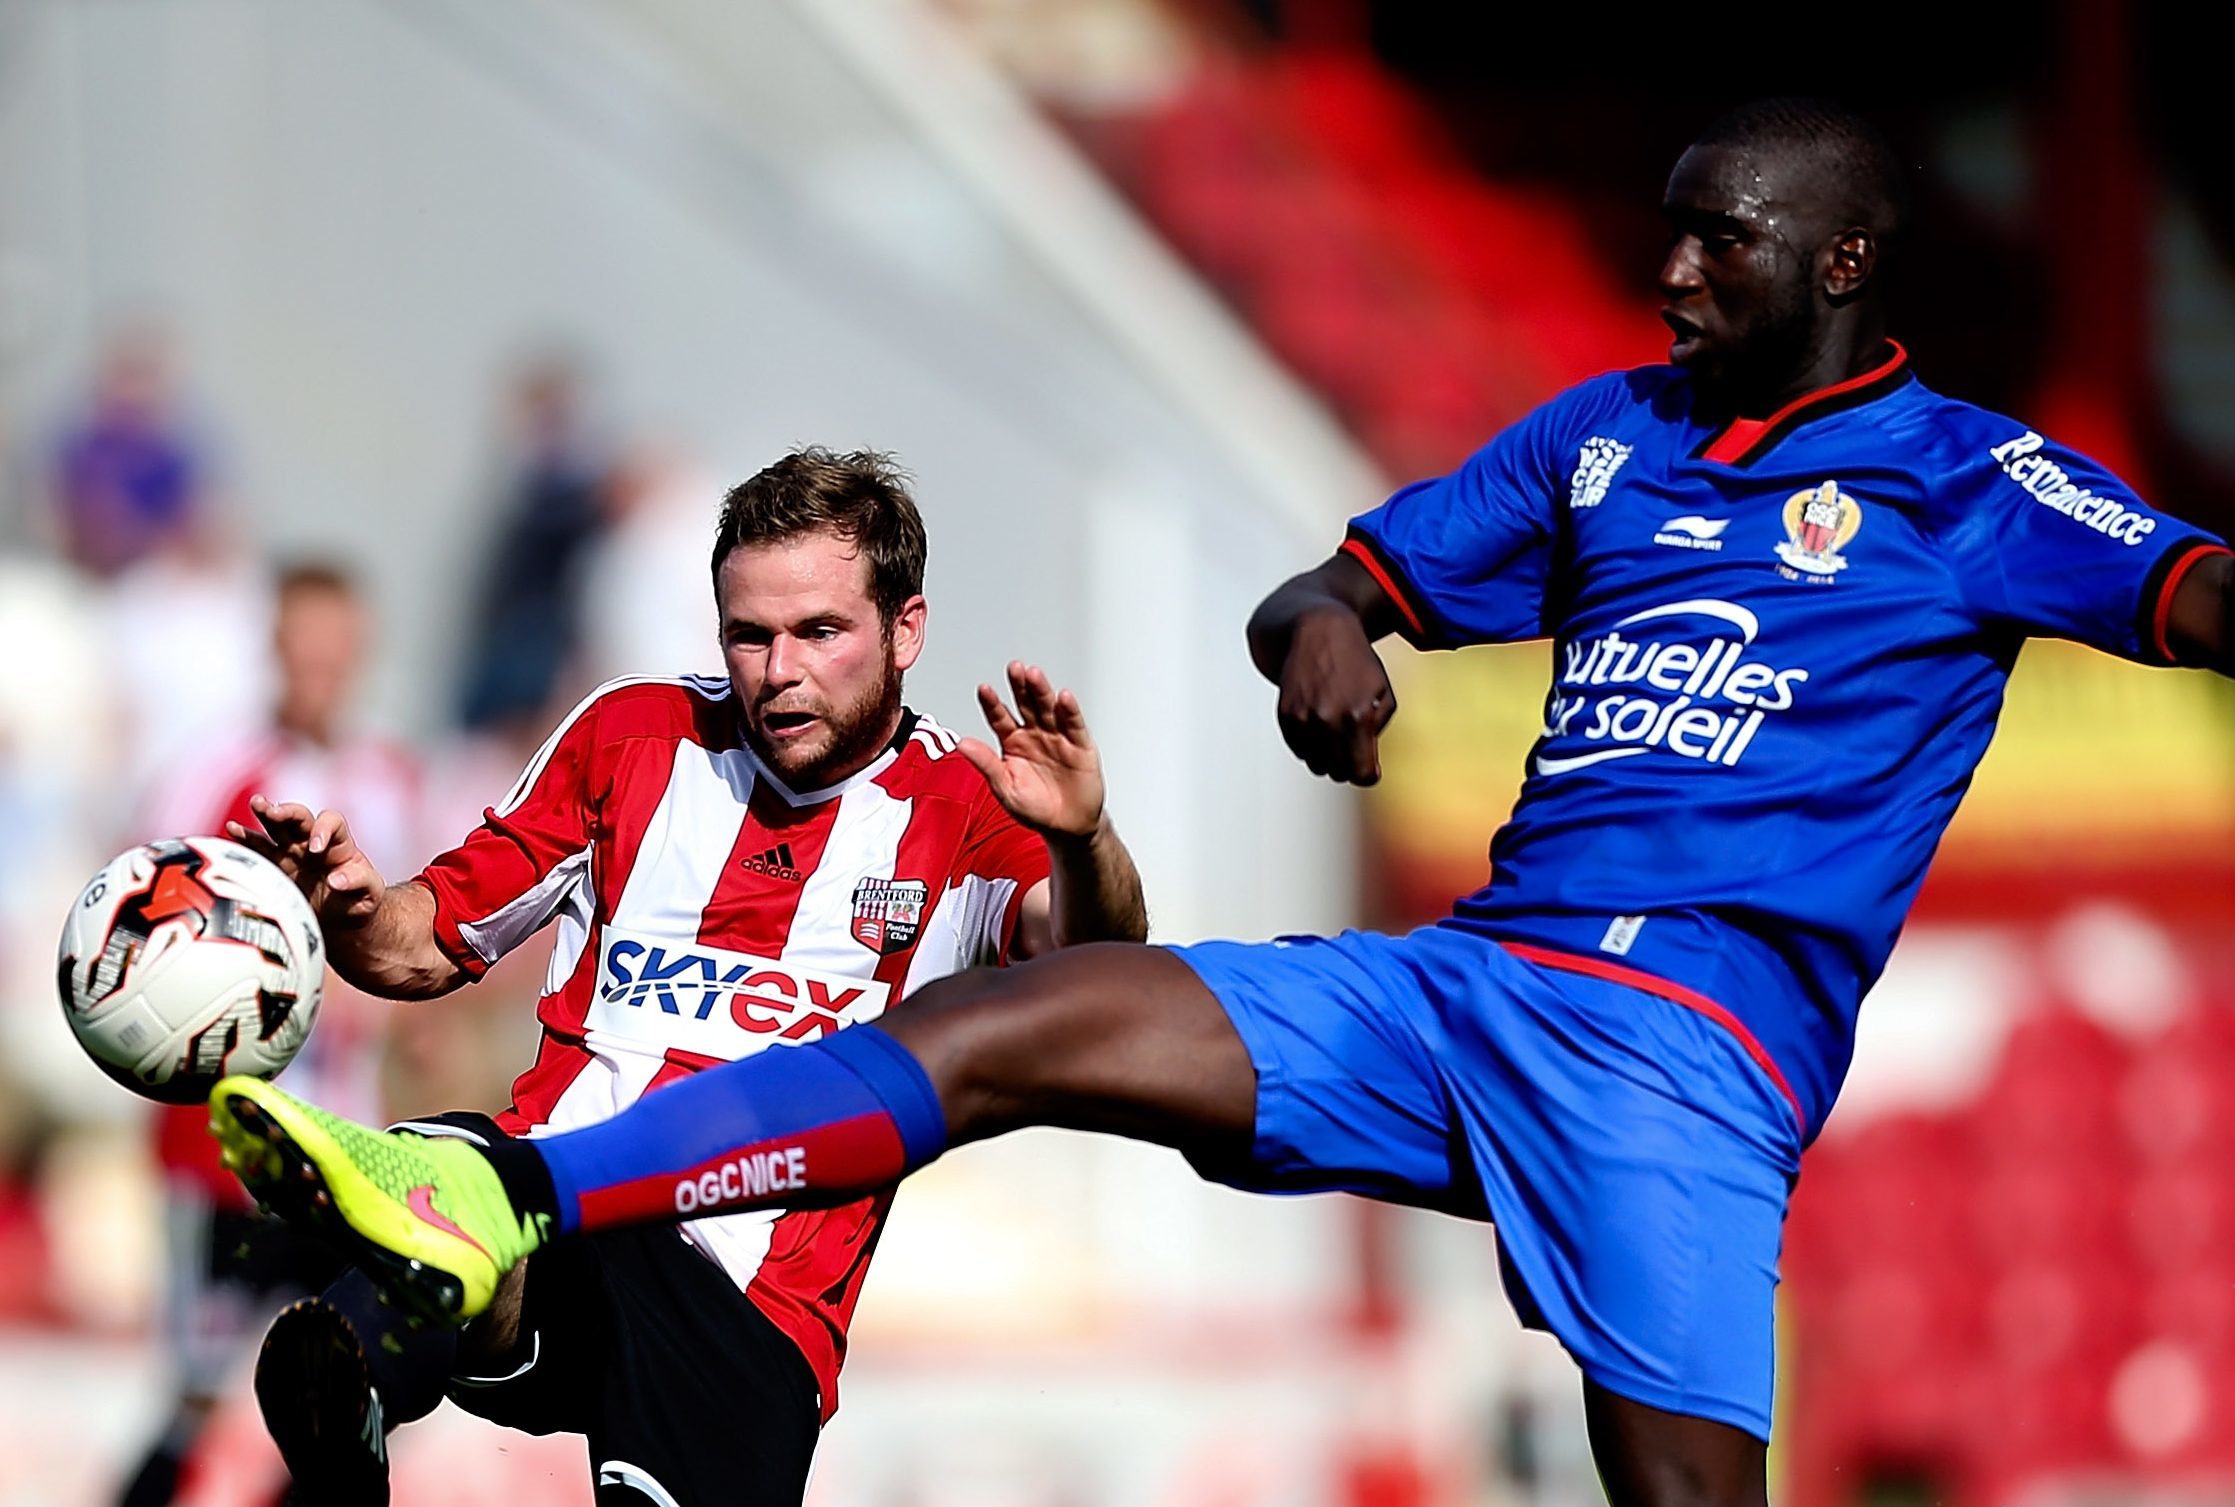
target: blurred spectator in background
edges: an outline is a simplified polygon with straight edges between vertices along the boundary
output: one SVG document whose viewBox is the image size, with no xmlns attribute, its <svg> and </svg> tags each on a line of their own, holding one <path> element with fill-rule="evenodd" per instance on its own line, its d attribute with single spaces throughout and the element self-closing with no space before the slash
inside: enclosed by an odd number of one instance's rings
<svg viewBox="0 0 2235 1507">
<path fill-rule="evenodd" d="M 99 613 L 106 641 L 104 668 L 125 711 L 121 773 L 126 799 L 108 808 L 98 826 L 107 847 L 140 840 L 144 833 L 119 827 L 150 795 L 168 789 L 176 770 L 205 767 L 210 749 L 230 744 L 268 717 L 274 688 L 267 644 L 273 608 L 269 575 L 254 557 L 205 534 L 149 555 L 101 587 Z"/>
<path fill-rule="evenodd" d="M 564 353 L 545 353 L 520 365 L 510 385 L 508 429 L 492 511 L 500 514 L 479 578 L 465 641 L 458 711 L 459 733 L 429 759 L 421 815 L 422 855 L 445 848 L 511 785 L 568 703 L 606 672 L 584 670 L 606 662 L 620 636 L 636 642 L 681 610 L 670 575 L 652 592 L 598 602 L 590 578 L 639 580 L 633 561 L 642 553 L 658 554 L 678 464 L 664 449 L 642 446 L 616 467 L 592 418 L 581 363 Z M 509 1102 L 507 1069 L 534 1041 L 532 1002 L 541 994 L 541 967 L 524 955 L 506 959 L 471 998 L 390 1006 L 386 1095 L 398 1115 L 470 1107 L 495 1112 Z M 691 536 L 696 570 L 705 568 L 702 533 Z M 712 624 L 700 633 L 712 653 Z"/>
<path fill-rule="evenodd" d="M 602 449 L 584 414 L 583 376 L 577 364 L 563 355 L 544 355 L 523 366 L 513 385 L 513 450 L 495 509 L 500 519 L 481 577 L 466 650 L 459 719 L 469 731 L 490 731 L 512 723 L 544 724 L 551 720 L 550 704 L 565 694 L 580 639 L 580 606 L 584 559 L 603 526 L 603 496 L 607 473 Z"/>
<path fill-rule="evenodd" d="M 55 519 L 66 555 L 95 577 L 111 578 L 158 550 L 183 541 L 201 524 L 208 463 L 204 447 L 185 419 L 177 391 L 174 356 L 169 337 L 158 325 L 142 322 L 120 328 L 99 355 L 83 411 L 65 422 L 55 449 L 50 483 Z"/>
<path fill-rule="evenodd" d="M 202 764 L 198 749 L 264 717 L 270 694 L 264 647 L 270 612 L 267 576 L 222 523 L 211 486 L 211 449 L 181 394 L 175 345 L 163 327 L 144 320 L 121 325 L 94 357 L 92 383 L 79 412 L 60 424 L 47 481 L 53 531 L 61 551 L 96 588 L 96 614 L 107 642 L 104 669 L 127 720 L 111 731 L 118 735 L 124 797 L 94 819 L 92 836 L 105 846 L 139 839 L 119 825 L 170 770 Z"/>
<path fill-rule="evenodd" d="M 256 822 L 247 802 L 254 793 L 346 810 L 363 849 L 408 870 L 427 858 L 417 839 L 418 770 L 411 754 L 350 728 L 348 710 L 369 650 L 368 612 L 352 577 L 334 564 L 304 563 L 287 568 L 277 577 L 272 642 L 278 685 L 268 723 L 214 747 L 157 792 L 141 826 L 141 837 L 222 833 L 226 821 Z M 258 1216 L 238 1181 L 223 1169 L 200 1106 L 177 1106 L 158 1111 L 155 1150 L 165 1178 L 169 1264 L 166 1318 L 178 1393 L 171 1415 L 121 1497 L 124 1507 L 160 1507 L 176 1496 L 184 1464 L 253 1341 L 285 1300 L 321 1288 L 331 1275 L 332 1257 Z M 368 1117 L 381 1115 L 380 1062 L 387 1007 L 348 988 L 329 972 L 316 1027 L 285 1080 L 354 1104 Z M 285 1477 L 272 1456 L 274 1496 Z"/>
<path fill-rule="evenodd" d="M 707 540 L 724 491 L 671 443 L 647 438 L 629 446 L 614 468 L 605 490 L 607 528 L 589 549 L 583 572 L 581 670 L 590 684 L 645 671 L 647 667 L 713 673 L 723 669 L 715 613 L 702 597 L 676 588 L 709 572 Z"/>
</svg>

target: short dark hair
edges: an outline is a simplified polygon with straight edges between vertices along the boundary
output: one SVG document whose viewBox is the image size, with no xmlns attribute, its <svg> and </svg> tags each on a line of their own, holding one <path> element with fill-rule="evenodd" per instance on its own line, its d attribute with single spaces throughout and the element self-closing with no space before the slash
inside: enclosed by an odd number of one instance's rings
<svg viewBox="0 0 2235 1507">
<path fill-rule="evenodd" d="M 322 593 L 354 598 L 360 594 L 356 579 L 348 568 L 334 561 L 322 559 L 302 559 L 285 563 L 277 569 L 274 579 L 275 596 L 283 598 L 301 592 Z"/>
<path fill-rule="evenodd" d="M 1817 185 L 1840 192 L 1834 209 L 1869 228 L 1884 242 L 1898 241 L 1906 234 L 1915 208 L 1908 169 L 1885 135 L 1865 117 L 1837 102 L 1822 98 L 1790 96 L 1760 99 L 1736 107 L 1712 122 L 1694 144 L 1787 151 L 1803 158 L 1816 172 Z"/>
<path fill-rule="evenodd" d="M 850 542 L 870 563 L 870 593 L 887 625 L 909 599 L 921 593 L 927 550 L 926 533 L 904 472 L 890 454 L 866 450 L 838 453 L 814 445 L 795 450 L 732 489 L 724 496 L 711 565 L 717 591 L 723 562 L 738 547 L 779 542 L 812 533 L 830 532 Z"/>
</svg>

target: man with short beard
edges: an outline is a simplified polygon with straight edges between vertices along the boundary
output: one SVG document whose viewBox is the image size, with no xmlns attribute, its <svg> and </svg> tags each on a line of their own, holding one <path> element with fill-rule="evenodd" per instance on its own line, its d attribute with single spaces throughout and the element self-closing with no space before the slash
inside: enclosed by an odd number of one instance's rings
<svg viewBox="0 0 2235 1507">
<path fill-rule="evenodd" d="M 807 449 L 786 457 L 727 494 L 712 559 L 726 677 L 634 677 L 608 683 L 575 709 L 477 831 L 407 884 L 386 885 L 335 812 L 254 800 L 263 833 L 228 829 L 282 861 L 318 910 L 337 972 L 373 995 L 420 1000 L 463 986 L 547 924 L 554 930 L 538 1054 L 498 1119 L 456 1113 L 398 1128 L 486 1144 L 594 1123 L 699 1068 L 817 1039 L 879 1016 L 921 984 L 967 966 L 1038 956 L 1080 940 L 1142 940 L 1147 924 L 1137 873 L 1104 812 L 1101 768 L 1076 699 L 1034 667 L 1009 666 L 1013 712 L 991 686 L 979 698 L 998 747 L 959 737 L 902 704 L 902 680 L 925 643 L 924 528 L 902 478 L 885 456 Z M 386 1503 L 385 1431 L 430 1412 L 446 1392 L 471 1412 L 526 1431 L 585 1433 L 601 1500 L 789 1505 L 800 1501 L 819 1427 L 834 1411 L 847 1328 L 891 1195 L 887 1191 L 802 1212 L 690 1219 L 540 1255 L 510 1268 L 483 1318 L 463 1333 L 414 1325 L 383 1305 L 376 1277 L 358 1271 L 275 1321 L 258 1364 L 257 1396 L 304 1503 Z M 781 1158 L 717 1174 L 704 1201 L 797 1180 Z"/>
</svg>

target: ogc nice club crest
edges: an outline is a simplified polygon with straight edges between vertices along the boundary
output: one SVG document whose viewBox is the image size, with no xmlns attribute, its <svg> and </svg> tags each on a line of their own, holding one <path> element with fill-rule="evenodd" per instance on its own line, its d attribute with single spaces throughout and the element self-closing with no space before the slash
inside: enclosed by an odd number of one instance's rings
<svg viewBox="0 0 2235 1507">
<path fill-rule="evenodd" d="M 907 949 L 919 936 L 929 889 L 925 881 L 901 881 L 871 878 L 861 880 L 854 891 L 851 933 L 855 940 L 884 957 Z"/>
</svg>

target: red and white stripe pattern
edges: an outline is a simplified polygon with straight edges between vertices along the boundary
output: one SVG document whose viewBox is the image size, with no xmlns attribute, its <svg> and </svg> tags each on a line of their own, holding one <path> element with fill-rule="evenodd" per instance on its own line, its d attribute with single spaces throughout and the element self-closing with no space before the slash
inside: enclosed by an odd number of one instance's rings
<svg viewBox="0 0 2235 1507">
<path fill-rule="evenodd" d="M 809 1040 L 877 1016 L 915 987 L 964 967 L 1005 959 L 1024 892 L 1048 873 L 1044 844 L 1002 812 L 947 730 L 911 715 L 893 745 L 864 770 L 828 790 L 790 791 L 742 743 L 730 685 L 717 677 L 613 681 L 574 710 L 475 834 L 420 876 L 437 896 L 437 935 L 448 952 L 475 975 L 547 924 L 555 934 L 540 1014 L 545 1036 L 535 1064 L 517 1080 L 506 1130 L 531 1135 L 598 1122 L 671 1079 L 714 1063 Z M 688 1222 L 682 1230 L 800 1345 L 820 1379 L 826 1412 L 833 1407 L 846 1329 L 887 1199 L 827 1211 L 734 1215 Z"/>
</svg>

